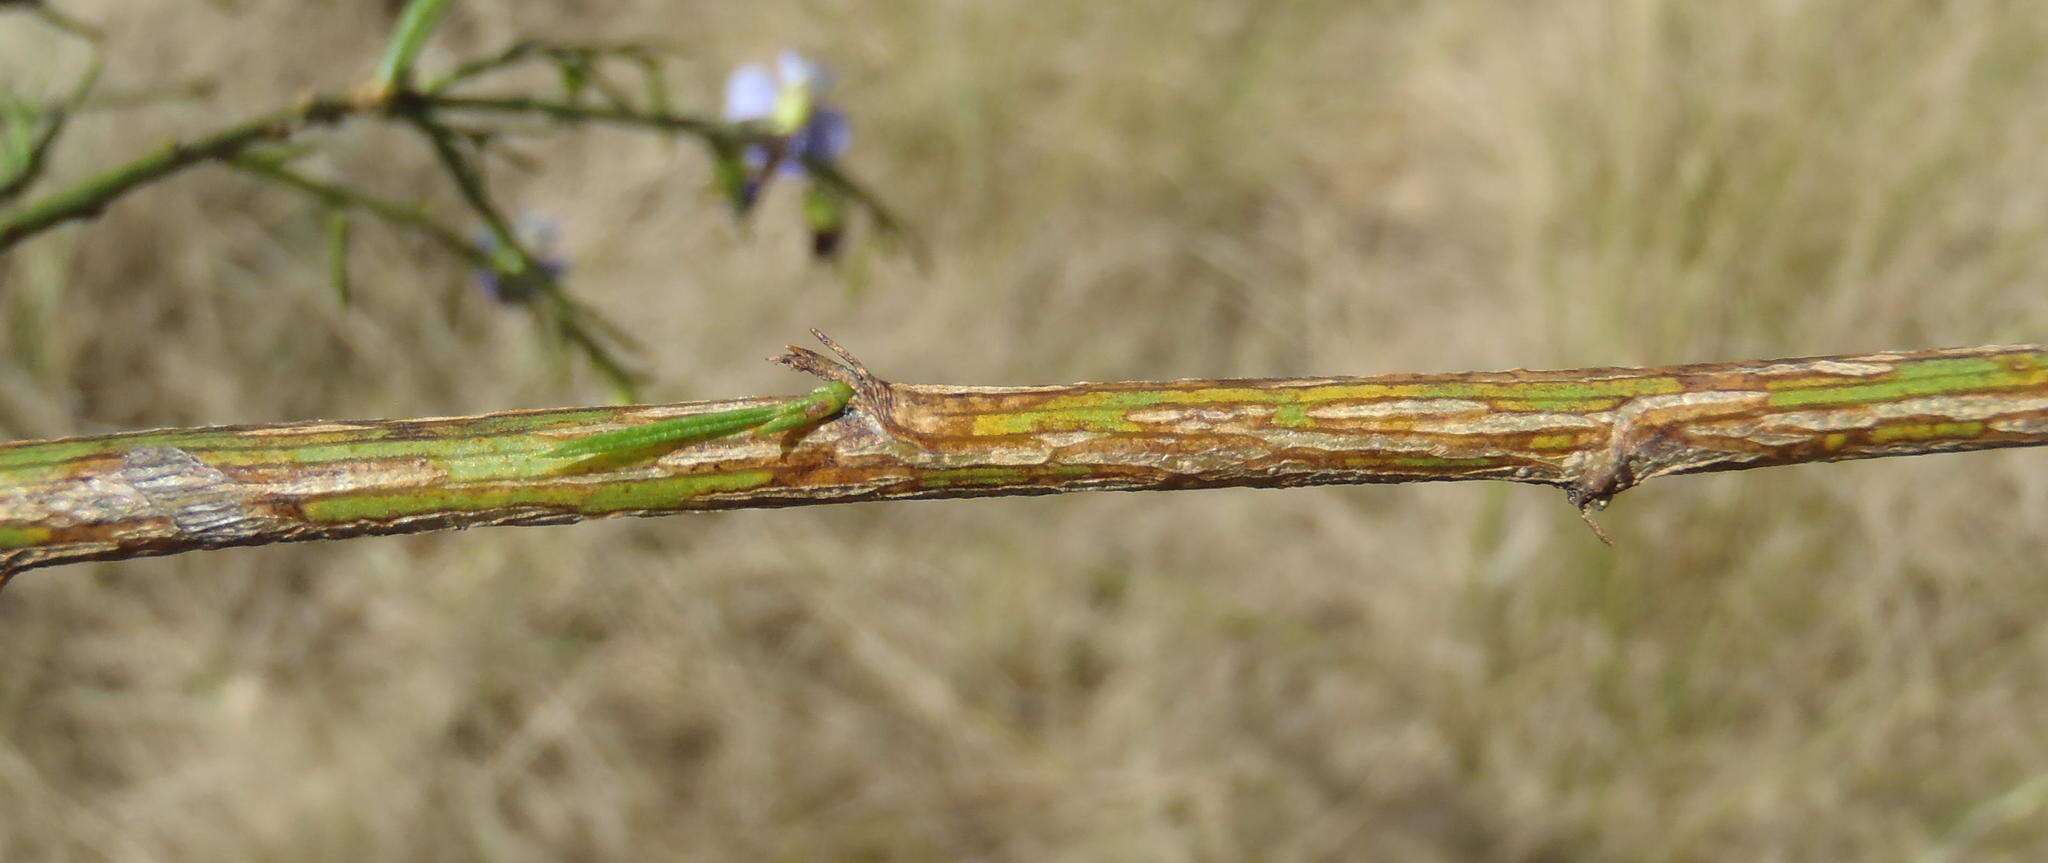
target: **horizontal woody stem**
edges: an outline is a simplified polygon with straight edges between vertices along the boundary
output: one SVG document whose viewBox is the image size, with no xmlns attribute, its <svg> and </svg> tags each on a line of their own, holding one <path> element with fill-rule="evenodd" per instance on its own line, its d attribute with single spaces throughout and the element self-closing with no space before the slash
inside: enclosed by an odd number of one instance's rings
<svg viewBox="0 0 2048 863">
<path fill-rule="evenodd" d="M 470 417 L 161 430 L 0 445 L 0 580 L 22 569 L 75 561 L 170 554 L 202 549 L 496 525 L 560 524 L 605 517 L 865 501 L 1059 493 L 1493 479 L 1559 486 L 1582 511 L 1598 508 L 1624 489 L 1663 475 L 2048 443 L 2048 347 L 2006 346 L 1682 366 L 1300 379 L 1192 380 L 1001 388 L 894 384 L 876 377 L 827 338 L 839 358 L 795 347 L 777 361 L 851 385 L 857 394 L 841 414 L 778 436 L 742 435 L 697 441 L 631 458 L 569 464 L 546 453 L 583 436 L 684 416 L 785 403 L 769 399 L 511 412 Z"/>
</svg>

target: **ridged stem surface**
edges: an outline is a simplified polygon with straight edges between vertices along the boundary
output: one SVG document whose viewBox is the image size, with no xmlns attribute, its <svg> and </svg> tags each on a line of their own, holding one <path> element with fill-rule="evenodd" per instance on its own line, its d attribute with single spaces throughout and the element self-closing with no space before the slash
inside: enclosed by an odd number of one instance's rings
<svg viewBox="0 0 2048 863">
<path fill-rule="evenodd" d="M 1598 507 L 1624 489 L 1661 475 L 2048 443 L 2048 347 L 2008 346 L 1681 366 L 1301 379 L 1192 380 L 998 388 L 896 384 L 800 349 L 781 360 L 852 385 L 858 394 L 840 415 L 775 437 L 747 434 L 690 442 L 670 450 L 577 460 L 547 456 L 565 442 L 646 422 L 783 403 L 770 399 L 513 412 L 469 417 L 162 430 L 0 445 L 0 578 L 28 567 L 246 545 L 495 525 L 557 524 L 595 518 L 861 501 L 1074 492 L 1493 479 L 1557 485 L 1582 509 Z"/>
</svg>

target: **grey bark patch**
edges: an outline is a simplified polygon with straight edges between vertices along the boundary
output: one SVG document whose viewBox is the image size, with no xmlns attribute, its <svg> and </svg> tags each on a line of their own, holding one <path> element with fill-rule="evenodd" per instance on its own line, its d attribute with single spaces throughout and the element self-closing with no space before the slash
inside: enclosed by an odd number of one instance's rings
<svg viewBox="0 0 2048 863">
<path fill-rule="evenodd" d="M 117 478 L 148 500 L 155 516 L 169 518 L 180 531 L 197 539 L 219 539 L 252 535 L 261 530 L 261 525 L 251 518 L 246 507 L 247 493 L 224 473 L 206 464 L 184 450 L 172 447 L 144 447 L 126 452 Z"/>
</svg>

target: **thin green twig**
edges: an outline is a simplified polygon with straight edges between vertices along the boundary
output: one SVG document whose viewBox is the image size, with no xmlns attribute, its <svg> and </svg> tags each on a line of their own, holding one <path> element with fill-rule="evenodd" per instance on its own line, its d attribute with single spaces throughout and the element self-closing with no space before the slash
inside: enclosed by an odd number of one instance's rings
<svg viewBox="0 0 2048 863">
<path fill-rule="evenodd" d="M 454 111 L 535 114 L 560 122 L 593 122 L 699 134 L 716 153 L 731 151 L 750 143 L 775 144 L 781 138 L 750 123 L 730 124 L 687 115 L 657 114 L 611 108 L 582 106 L 560 101 L 523 96 L 446 96 L 433 99 L 436 106 Z M 901 239 L 921 266 L 928 266 L 929 254 L 920 235 L 881 198 L 828 161 L 807 157 L 802 160 L 808 173 L 827 184 L 868 213 L 882 233 Z"/>
<path fill-rule="evenodd" d="M 441 95 L 453 88 L 539 58 L 559 63 L 559 58 L 573 56 L 601 59 L 616 59 L 639 63 L 651 62 L 656 55 L 675 52 L 672 48 L 643 43 L 578 43 L 543 40 L 523 40 L 508 47 L 498 54 L 463 62 L 420 88 L 420 92 L 427 95 Z"/>
<path fill-rule="evenodd" d="M 338 207 L 330 209 L 327 219 L 327 237 L 329 249 L 329 277 L 338 303 L 345 307 L 351 304 L 353 291 L 349 263 L 349 254 L 351 235 L 351 223 L 347 210 Z"/>
<path fill-rule="evenodd" d="M 413 63 L 452 6 L 452 0 L 412 0 L 401 13 L 401 18 L 376 73 L 375 84 L 380 94 L 388 95 L 404 88 L 411 75 Z"/>
<path fill-rule="evenodd" d="M 325 205 L 339 209 L 359 209 L 397 226 L 428 238 L 476 268 L 497 271 L 501 265 L 493 256 L 465 238 L 460 232 L 428 215 L 422 206 L 392 202 L 346 187 L 312 178 L 285 165 L 282 160 L 246 154 L 229 163 L 237 169 L 309 195 Z M 594 310 L 554 286 L 545 291 L 549 304 L 535 309 L 551 339 L 563 340 L 583 354 L 622 401 L 636 398 L 638 377 L 617 357 L 611 343 L 633 350 L 633 341 Z"/>
<path fill-rule="evenodd" d="M 500 249 L 510 254 L 517 269 L 508 275 L 523 275 L 537 268 L 535 259 L 516 235 L 511 224 L 498 209 L 489 195 L 482 174 L 460 149 L 454 132 L 423 111 L 411 111 L 403 115 L 428 141 L 437 158 L 455 182 L 463 199 L 483 222 Z"/>
<path fill-rule="evenodd" d="M 593 322 L 604 320 L 594 316 L 590 311 L 561 292 L 556 291 L 549 294 L 560 307 L 559 328 L 561 336 L 573 346 L 580 350 L 611 389 L 614 397 L 619 403 L 630 403 L 638 400 L 640 375 L 629 368 L 615 354 L 613 350 L 594 330 Z"/>
<path fill-rule="evenodd" d="M 900 239 L 908 248 L 919 267 L 929 267 L 929 251 L 920 235 L 875 194 L 854 180 L 829 161 L 803 156 L 802 161 L 806 170 L 814 178 L 848 199 L 855 202 L 871 216 L 877 229 L 884 234 Z"/>
<path fill-rule="evenodd" d="M 511 254 L 514 270 L 507 273 L 504 261 L 493 261 L 493 268 L 505 276 L 540 279 L 540 295 L 550 302 L 549 310 L 556 334 L 583 353 L 623 402 L 637 399 L 638 378 L 591 329 L 587 321 L 593 314 L 585 307 L 570 300 L 547 269 L 540 266 L 531 251 L 525 247 L 504 215 L 497 209 L 488 192 L 485 179 L 472 160 L 463 154 L 453 132 L 423 111 L 409 114 L 408 119 L 427 139 L 464 198 L 490 231 L 500 250 Z"/>
<path fill-rule="evenodd" d="M 117 199 L 142 186 L 200 163 L 230 159 L 257 144 L 287 140 L 308 126 L 332 124 L 362 110 L 361 106 L 345 98 L 313 97 L 291 107 L 233 125 L 190 142 L 171 142 L 140 158 L 0 216 L 0 254 L 28 237 L 69 222 L 94 217 Z"/>
<path fill-rule="evenodd" d="M 561 101 L 516 94 L 512 95 L 469 96 L 437 95 L 423 98 L 435 108 L 453 111 L 537 115 L 557 122 L 610 124 L 677 132 L 724 140 L 769 142 L 774 139 L 772 135 L 751 130 L 743 125 L 726 123 L 694 115 L 637 111 L 613 106 L 603 107 L 583 106 Z"/>
<path fill-rule="evenodd" d="M 0 10 L 21 9 L 58 31 L 94 43 L 103 42 L 104 34 L 98 27 L 61 11 L 40 0 L 0 0 Z"/>
<path fill-rule="evenodd" d="M 351 188 L 315 179 L 286 166 L 280 160 L 249 154 L 231 160 L 232 167 L 314 197 L 330 207 L 360 209 L 396 226 L 419 233 L 475 267 L 489 268 L 492 263 L 491 257 L 466 239 L 461 232 L 429 216 L 422 205 L 408 205 L 379 198 Z"/>
<path fill-rule="evenodd" d="M 610 78 L 600 66 L 586 62 L 578 67 L 578 73 L 587 84 L 605 98 L 606 102 L 616 108 L 635 110 L 630 96 L 614 82 Z M 568 70 L 565 66 L 564 75 L 568 74 Z"/>
<path fill-rule="evenodd" d="M 23 154 L 21 163 L 11 175 L 0 179 L 0 202 L 8 201 L 27 191 L 41 177 L 47 166 L 49 154 L 65 130 L 71 116 L 86 99 L 100 78 L 104 67 L 104 57 L 96 54 L 86 72 L 61 103 L 47 109 L 42 119 L 42 126 Z"/>
<path fill-rule="evenodd" d="M 412 64 L 451 5 L 447 0 L 412 0 L 371 85 L 349 96 L 318 95 L 189 141 L 173 141 L 133 161 L 0 214 L 0 255 L 28 238 L 70 222 L 91 218 L 130 192 L 191 167 L 217 161 L 318 198 L 335 208 L 359 209 L 419 231 L 481 268 L 538 284 L 527 303 L 554 337 L 581 350 L 622 396 L 631 399 L 636 378 L 613 352 L 612 343 L 630 346 L 602 317 L 568 297 L 523 242 L 489 193 L 478 161 L 463 151 L 462 134 L 444 113 L 527 115 L 561 123 L 620 125 L 699 137 L 723 171 L 748 144 L 778 145 L 783 139 L 759 128 L 666 111 L 666 92 L 652 48 L 640 45 L 582 46 L 529 42 L 460 66 L 424 91 L 410 88 Z M 282 159 L 249 155 L 257 146 L 290 143 L 306 128 L 335 124 L 363 114 L 398 121 L 419 130 L 493 240 L 495 252 L 482 249 L 415 207 L 403 207 L 289 170 Z M 544 57 L 565 71 L 591 80 L 609 103 L 599 106 L 520 95 L 450 96 L 438 92 L 534 56 Z M 907 234 L 902 222 L 881 201 L 831 166 L 813 165 L 820 180 L 871 213 L 884 233 Z M 642 67 L 653 111 L 636 109 L 630 96 L 595 71 L 598 60 L 627 60 Z M 0 197 L 22 193 L 42 170 L 43 161 L 63 122 L 60 111 L 37 141 L 29 169 L 0 181 Z M 346 284 L 346 226 L 335 222 L 329 268 L 337 284 Z M 70 101 L 79 104 L 99 72 L 97 64 Z M 0 0 L 0 5 L 47 11 L 40 3 Z M 485 133 L 466 135 L 485 153 Z"/>
<path fill-rule="evenodd" d="M 63 191 L 10 211 L 0 212 L 0 254 L 36 234 L 68 222 L 92 217 L 121 196 L 149 183 L 207 161 L 227 161 L 256 145 L 287 141 L 309 127 L 330 125 L 364 114 L 405 118 L 448 111 L 535 116 L 559 123 L 600 123 L 686 134 L 700 138 L 718 152 L 775 140 L 773 135 L 744 124 L 729 124 L 694 115 L 575 105 L 560 101 L 522 96 L 443 96 L 413 94 L 387 102 L 372 98 L 318 95 L 304 99 L 294 106 L 247 120 L 187 143 L 173 143 Z M 879 198 L 829 163 L 807 162 L 817 177 L 836 186 L 874 218 L 879 229 L 910 239 L 913 255 L 925 255 L 914 231 Z"/>
</svg>

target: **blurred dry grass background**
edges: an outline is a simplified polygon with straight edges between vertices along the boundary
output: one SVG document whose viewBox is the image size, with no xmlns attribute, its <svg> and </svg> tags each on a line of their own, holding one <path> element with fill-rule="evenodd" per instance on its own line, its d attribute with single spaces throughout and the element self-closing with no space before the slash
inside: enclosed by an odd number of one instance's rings
<svg viewBox="0 0 2048 863">
<path fill-rule="evenodd" d="M 2023 450 L 1665 480 L 1624 496 L 1605 520 L 1621 547 L 1601 549 L 1554 491 L 1491 485 L 1212 492 L 816 508 L 246 550 L 30 573 L 0 600 L 0 858 L 11 860 L 907 859 L 944 860 L 2036 860 L 2048 855 L 2048 537 L 2048 455 Z M 659 400 L 799 391 L 809 385 L 758 360 L 816 324 L 896 380 L 983 383 L 1637 364 L 2043 340 L 2048 312 L 2048 17 L 2037 3 L 1850 0 L 1447 2 L 716 2 L 471 0 L 431 57 L 490 50 L 520 35 L 674 40 L 684 100 L 711 107 L 729 64 L 795 45 L 834 62 L 859 132 L 850 163 L 923 226 L 936 253 L 928 273 L 869 247 L 839 272 L 807 264 L 789 188 L 745 236 L 704 195 L 700 153 L 624 132 L 546 133 L 523 144 L 547 169 L 498 177 L 512 199 L 564 221 L 574 287 L 649 343 Z M 601 400 L 598 382 L 550 373 L 518 313 L 489 305 L 439 252 L 377 228 L 359 232 L 357 305 L 338 310 L 324 286 L 317 211 L 211 169 L 139 194 L 90 227 L 44 238 L 0 261 L 0 430 L 15 438 L 177 424 L 459 413 Z M 116 90 L 213 77 L 214 99 L 89 119 L 69 141 L 65 177 L 170 135 L 363 75 L 388 23 L 383 3 L 298 0 L 72 3 L 113 30 Z M 401 195 L 441 186 L 418 142 L 360 125 L 341 132 L 320 168 Z M 80 58 L 15 19 L 0 19 L 0 73 L 16 86 L 57 88 Z"/>
</svg>

